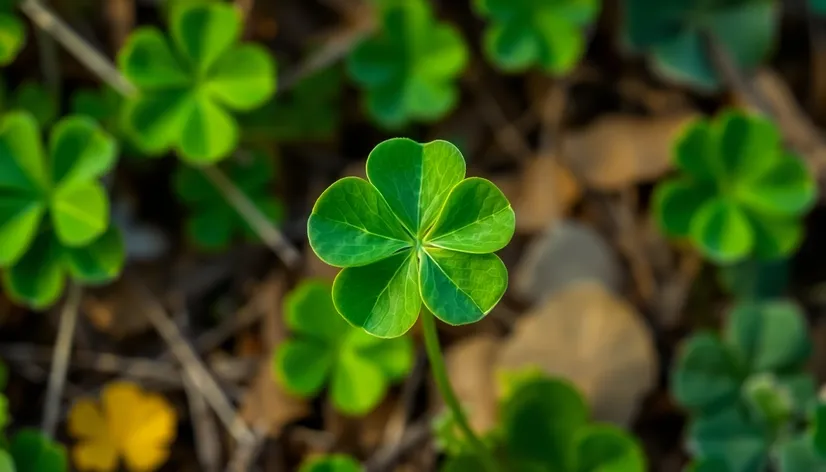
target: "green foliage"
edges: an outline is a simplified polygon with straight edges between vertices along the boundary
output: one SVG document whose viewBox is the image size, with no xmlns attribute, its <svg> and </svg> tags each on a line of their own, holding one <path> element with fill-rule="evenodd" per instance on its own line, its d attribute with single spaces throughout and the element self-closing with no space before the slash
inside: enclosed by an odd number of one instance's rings
<svg viewBox="0 0 826 472">
<path fill-rule="evenodd" d="M 330 284 L 319 281 L 305 281 L 286 298 L 284 309 L 285 323 L 295 336 L 281 345 L 275 355 L 274 366 L 276 377 L 290 392 L 302 396 L 316 396 L 328 382 L 333 404 L 339 411 L 349 415 L 363 415 L 374 409 L 384 397 L 390 384 L 404 378 L 412 367 L 414 356 L 412 342 L 407 336 L 389 340 L 377 338 L 356 327 L 348 325 L 337 312 L 333 303 Z"/>
<path fill-rule="evenodd" d="M 503 398 L 500 408 L 500 430 L 492 435 L 496 442 L 492 447 L 500 457 L 500 461 L 508 466 L 504 470 L 512 470 L 520 472 L 587 472 L 596 471 L 639 472 L 646 470 L 645 457 L 641 448 L 635 439 L 623 430 L 613 426 L 592 423 L 589 419 L 589 411 L 581 395 L 573 385 L 564 380 L 532 375 L 514 384 L 512 392 Z M 480 460 L 468 452 L 448 459 L 442 471 L 457 472 L 481 471 Z"/>
<path fill-rule="evenodd" d="M 0 0 L 0 66 L 4 66 L 8 65 L 14 61 L 26 42 L 26 27 L 16 13 L 14 8 L 19 0 Z"/>
<path fill-rule="evenodd" d="M 171 40 L 153 26 L 136 29 L 118 55 L 119 65 L 124 75 L 139 89 L 140 93 L 125 104 L 125 126 L 141 149 L 149 154 L 161 154 L 173 147 L 185 161 L 196 164 L 211 164 L 226 157 L 236 148 L 239 138 L 238 124 L 230 111 L 250 111 L 265 103 L 275 92 L 275 64 L 265 48 L 250 44 L 238 44 L 242 28 L 240 14 L 233 5 L 218 3 L 196 4 L 173 8 L 170 17 Z"/>
<path fill-rule="evenodd" d="M 692 418 L 689 434 L 691 448 L 700 461 L 697 470 L 722 470 L 705 464 L 724 462 L 729 472 L 752 472 L 765 470 L 778 455 L 787 458 L 780 461 L 805 460 L 800 454 L 801 445 L 812 448 L 812 437 L 797 426 L 806 421 L 816 403 L 814 380 L 802 370 L 811 352 L 805 319 L 796 306 L 786 301 L 751 303 L 739 304 L 730 314 L 722 337 L 709 333 L 699 333 L 692 336 L 681 349 L 672 378 L 672 391 L 677 400 L 691 412 Z M 780 468 L 783 471 L 821 469 Z M 807 451 L 805 457 L 814 457 L 814 451 Z"/>
<path fill-rule="evenodd" d="M 484 50 L 491 61 L 504 71 L 511 72 L 522 72 L 534 66 L 554 75 L 561 75 L 570 72 L 581 59 L 586 49 L 586 29 L 597 17 L 600 5 L 599 0 L 475 0 L 475 7 L 478 13 L 490 19 L 493 23 L 485 30 L 484 41 Z"/>
<path fill-rule="evenodd" d="M 186 221 L 186 232 L 189 238 L 202 248 L 208 250 L 218 250 L 226 248 L 235 236 L 240 234 L 250 241 L 258 241 L 258 236 L 234 207 L 230 205 L 219 189 L 214 186 L 199 169 L 181 163 L 174 177 L 175 191 L 190 208 L 190 214 Z M 275 172 L 271 157 L 262 151 L 254 151 L 241 158 L 231 158 L 221 163 L 221 167 L 227 176 L 272 223 L 281 222 L 284 211 L 281 202 L 270 194 Z"/>
<path fill-rule="evenodd" d="M 6 92 L 4 90 L 4 101 L 3 105 L 7 110 L 14 111 L 27 111 L 33 115 L 41 127 L 46 128 L 53 124 L 59 114 L 57 99 L 52 93 L 41 84 L 33 81 L 25 81 L 18 86 L 8 97 L 5 97 Z"/>
<path fill-rule="evenodd" d="M 820 15 L 826 15 L 826 0 L 808 0 L 809 7 L 813 13 Z"/>
<path fill-rule="evenodd" d="M 648 54 L 654 68 L 664 77 L 706 90 L 716 89 L 720 84 L 720 77 L 717 73 L 706 43 L 706 36 L 712 37 L 731 58 L 735 65 L 746 70 L 754 69 L 765 60 L 773 45 L 778 26 L 779 14 L 779 3 L 772 0 L 716 0 L 696 1 L 626 0 L 625 5 L 625 34 L 629 44 L 633 49 Z"/>
<path fill-rule="evenodd" d="M 688 237 L 707 258 L 719 263 L 734 263 L 753 257 L 762 260 L 783 258 L 794 252 L 802 239 L 803 229 L 800 218 L 814 205 L 816 194 L 814 178 L 801 160 L 783 150 L 780 136 L 774 125 L 766 119 L 728 110 L 712 121 L 698 120 L 687 128 L 675 144 L 673 158 L 684 175 L 659 184 L 654 197 L 654 211 L 662 229 L 670 237 Z"/>
<path fill-rule="evenodd" d="M 412 121 L 432 122 L 443 117 L 455 107 L 459 97 L 459 90 L 455 82 L 468 63 L 468 50 L 458 31 L 451 26 L 437 22 L 427 0 L 391 0 L 381 3 L 381 30 L 357 46 L 348 58 L 347 63 L 349 74 L 355 82 L 365 89 L 364 99 L 366 111 L 381 126 L 392 129 L 401 127 Z"/>
<path fill-rule="evenodd" d="M 242 128 L 242 139 L 251 142 L 272 141 L 280 143 L 331 139 L 339 127 L 342 84 L 342 70 L 336 66 L 315 73 L 296 84 L 293 88 L 285 93 L 280 93 L 261 107 L 252 112 L 239 116 L 239 122 Z"/>
<path fill-rule="evenodd" d="M 16 112 L 5 115 L 0 123 L 0 244 L 0 267 L 4 267 L 3 284 L 6 292 L 13 300 L 40 309 L 53 304 L 61 294 L 67 273 L 79 283 L 92 284 L 108 282 L 118 275 L 124 262 L 124 249 L 119 233 L 109 225 L 109 200 L 99 178 L 114 166 L 116 157 L 116 142 L 87 117 L 69 117 L 58 122 L 52 130 L 48 145 L 48 154 L 44 150 L 36 120 L 28 113 Z"/>
<path fill-rule="evenodd" d="M 68 470 L 66 452 L 62 445 L 54 442 L 45 436 L 40 431 L 32 429 L 25 429 L 20 431 L 12 438 L 9 451 L 14 461 L 15 467 L 12 471 L 19 472 L 64 472 Z"/>
<path fill-rule="evenodd" d="M 484 317 L 500 300 L 507 286 L 507 269 L 494 252 L 506 246 L 514 233 L 515 215 L 506 197 L 493 183 L 481 178 L 465 178 L 465 161 L 458 149 L 447 141 L 434 141 L 423 145 L 404 138 L 394 138 L 379 144 L 368 156 L 366 168 L 369 181 L 353 177 L 344 178 L 331 185 L 317 200 L 308 223 L 309 244 L 323 262 L 343 269 L 336 278 L 332 294 L 336 308 L 346 320 L 376 336 L 390 338 L 402 335 L 412 327 L 418 317 L 422 304 L 442 321 L 454 325 L 473 323 Z"/>
<path fill-rule="evenodd" d="M 359 463 L 349 456 L 341 454 L 332 455 L 317 457 L 309 460 L 302 464 L 298 472 L 362 472 L 363 469 Z"/>
<path fill-rule="evenodd" d="M 126 132 L 123 109 L 123 105 L 125 101 L 121 95 L 110 87 L 104 87 L 96 89 L 79 89 L 72 94 L 70 104 L 71 114 L 87 116 L 100 123 L 103 129 L 116 138 L 120 145 L 122 155 L 130 157 L 143 157 L 143 153 L 133 141 L 132 137 Z"/>
<path fill-rule="evenodd" d="M 734 264 L 720 267 L 719 278 L 724 288 L 737 300 L 763 300 L 781 297 L 787 290 L 789 281 L 790 263 L 788 259 L 782 259 L 763 261 L 750 259 Z"/>
</svg>

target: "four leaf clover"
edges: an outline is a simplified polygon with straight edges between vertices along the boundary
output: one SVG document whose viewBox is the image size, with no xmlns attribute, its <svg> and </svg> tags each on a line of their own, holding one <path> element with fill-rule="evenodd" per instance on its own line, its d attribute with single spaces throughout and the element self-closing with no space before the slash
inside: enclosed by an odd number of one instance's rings
<svg viewBox="0 0 826 472">
<path fill-rule="evenodd" d="M 288 391 L 301 396 L 315 396 L 329 380 L 333 404 L 339 411 L 352 415 L 368 414 L 383 399 L 390 384 L 405 377 L 413 365 L 413 349 L 411 340 L 406 336 L 390 340 L 377 338 L 356 327 L 350 326 L 337 312 L 333 304 L 330 285 L 321 281 L 306 281 L 286 297 L 284 311 L 286 324 L 295 336 L 280 346 L 274 360 L 275 375 Z"/>
<path fill-rule="evenodd" d="M 175 191 L 192 209 L 192 213 L 186 220 L 186 231 L 189 237 L 204 249 L 214 250 L 225 248 L 236 233 L 243 233 L 249 241 L 257 239 L 256 233 L 216 187 L 199 170 L 187 165 L 180 165 L 175 175 Z M 257 208 L 273 222 L 281 221 L 283 210 L 280 201 L 272 196 L 269 190 L 274 176 L 273 162 L 265 152 L 254 151 L 245 156 L 227 160 L 221 164 L 226 174 Z"/>
<path fill-rule="evenodd" d="M 710 333 L 700 333 L 692 336 L 682 348 L 672 378 L 672 391 L 679 402 L 694 415 L 689 434 L 691 446 L 700 459 L 715 459 L 726 463 L 730 472 L 765 470 L 773 449 L 796 448 L 784 442 L 773 443 L 774 438 L 787 438 L 793 440 L 803 433 L 793 428 L 806 418 L 816 399 L 814 379 L 803 370 L 811 352 L 811 344 L 808 338 L 806 322 L 796 305 L 786 301 L 742 303 L 731 312 L 722 338 Z"/>
<path fill-rule="evenodd" d="M 729 110 L 712 121 L 699 120 L 687 129 L 674 147 L 674 160 L 685 176 L 659 184 L 654 199 L 654 210 L 664 232 L 672 237 L 688 237 L 708 258 L 721 263 L 739 262 L 753 255 L 760 259 L 777 259 L 791 254 L 797 247 L 802 237 L 803 229 L 800 219 L 814 204 L 816 193 L 814 179 L 801 160 L 785 151 L 776 127 L 766 119 Z"/>
<path fill-rule="evenodd" d="M 3 284 L 7 294 L 13 299 L 36 308 L 44 308 L 54 303 L 61 294 L 66 273 L 78 282 L 92 284 L 108 282 L 118 275 L 124 262 L 124 247 L 119 233 L 109 225 L 109 202 L 104 188 L 98 179 L 115 165 L 116 143 L 91 120 L 84 117 L 67 117 L 54 126 L 49 140 L 48 155 L 44 151 L 38 126 L 34 118 L 28 113 L 16 112 L 6 115 L 0 122 L 0 267 L 4 267 Z"/>
<path fill-rule="evenodd" d="M 707 90 L 714 90 L 721 84 L 706 40 L 711 39 L 718 42 L 739 68 L 746 70 L 755 68 L 764 60 L 771 49 L 778 25 L 778 5 L 775 1 L 759 0 L 712 0 L 696 2 L 692 1 L 626 0 L 625 5 L 625 33 L 630 46 L 634 49 L 651 55 L 654 68 L 663 76 Z"/>
<path fill-rule="evenodd" d="M 435 121 L 447 114 L 456 104 L 460 93 L 454 80 L 464 71 L 468 61 L 468 50 L 458 31 L 447 24 L 437 23 L 426 0 L 391 0 L 381 3 L 381 30 L 355 48 L 347 62 L 349 73 L 353 80 L 366 89 L 365 100 L 367 111 L 379 124 L 388 128 L 397 128 L 411 121 Z"/>
<path fill-rule="evenodd" d="M 475 0 L 475 7 L 480 14 L 491 19 L 492 23 L 484 33 L 484 51 L 497 66 L 508 72 L 521 72 L 536 65 L 547 72 L 554 74 L 566 74 L 578 63 L 585 51 L 585 32 L 582 30 L 594 21 L 599 11 L 599 0 Z"/>
<path fill-rule="evenodd" d="M 68 427 L 71 435 L 79 441 L 72 450 L 73 463 L 81 470 L 116 471 L 121 457 L 130 471 L 144 471 L 155 470 L 167 460 L 170 452 L 169 448 L 177 433 L 177 422 L 175 410 L 164 397 L 143 391 L 139 386 L 126 382 L 114 382 L 106 385 L 102 391 L 100 403 L 89 399 L 79 400 L 73 405 L 68 417 Z"/>
<path fill-rule="evenodd" d="M 119 65 L 124 74 L 139 90 L 139 94 L 126 104 L 125 121 L 137 144 L 147 153 L 159 155 L 173 146 L 185 160 L 198 164 L 210 164 L 228 156 L 236 147 L 239 137 L 238 124 L 229 111 L 250 111 L 265 103 L 275 92 L 275 63 L 264 48 L 249 44 L 237 44 L 241 33 L 241 18 L 236 6 L 220 3 L 185 5 L 172 10 L 170 16 L 171 40 L 154 27 L 140 28 L 134 32 L 119 54 Z"/>
<path fill-rule="evenodd" d="M 449 142 L 437 140 L 423 145 L 401 137 L 380 143 L 369 155 L 366 166 L 368 180 L 350 176 L 335 182 L 317 200 L 308 223 L 309 243 L 320 259 L 330 265 L 344 268 L 335 279 L 333 297 L 337 309 L 347 321 L 376 336 L 391 338 L 406 333 L 417 320 L 422 303 L 439 319 L 455 326 L 481 320 L 498 302 L 507 288 L 507 269 L 494 253 L 506 246 L 514 233 L 515 215 L 506 197 L 492 182 L 481 178 L 465 178 L 465 161 L 459 150 Z"/>
</svg>

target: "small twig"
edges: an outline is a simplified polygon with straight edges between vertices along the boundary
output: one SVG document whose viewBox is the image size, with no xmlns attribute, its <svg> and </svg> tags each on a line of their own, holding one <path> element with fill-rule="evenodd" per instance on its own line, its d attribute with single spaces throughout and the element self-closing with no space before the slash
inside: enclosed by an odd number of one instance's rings
<svg viewBox="0 0 826 472">
<path fill-rule="evenodd" d="M 36 32 L 41 70 L 49 89 L 58 103 L 60 103 L 61 89 L 61 81 L 60 64 L 56 45 L 54 39 L 49 35 L 40 30 Z M 48 4 L 48 0 L 42 0 L 45 6 Z"/>
<path fill-rule="evenodd" d="M 72 282 L 69 287 L 68 294 L 60 314 L 60 319 L 55 349 L 53 354 L 52 369 L 49 376 L 42 427 L 43 432 L 49 437 L 54 437 L 59 419 L 62 394 L 64 390 L 73 340 L 78 317 L 79 307 L 82 295 L 82 287 Z"/>
<path fill-rule="evenodd" d="M 368 472 L 384 472 L 392 469 L 399 459 L 409 452 L 425 443 L 431 436 L 431 417 L 427 416 L 425 418 L 417 422 L 407 429 L 403 437 L 397 442 L 389 444 L 379 449 L 365 464 L 365 470 Z"/>
<path fill-rule="evenodd" d="M 259 425 L 254 428 L 251 439 L 245 443 L 239 444 L 227 466 L 226 472 L 247 472 L 251 470 L 251 466 L 255 461 L 261 452 L 263 446 L 266 441 L 266 428 Z"/>
<path fill-rule="evenodd" d="M 192 422 L 195 434 L 196 452 L 202 469 L 206 472 L 220 472 L 221 447 L 215 423 L 204 397 L 188 377 L 184 376 L 184 388 L 187 394 Z"/>
<path fill-rule="evenodd" d="M 250 225 L 272 251 L 279 256 L 288 268 L 295 269 L 299 266 L 301 259 L 299 252 L 290 244 L 280 231 L 276 229 L 256 206 L 233 183 L 229 178 L 216 167 L 198 167 L 210 182 L 217 187 L 222 194 Z"/>
<path fill-rule="evenodd" d="M 170 348 L 173 354 L 180 363 L 194 385 L 202 393 L 221 421 L 237 442 L 244 444 L 252 439 L 252 433 L 243 420 L 237 413 L 218 384 L 187 341 L 183 337 L 178 328 L 171 320 L 165 310 L 157 299 L 147 288 L 137 282 L 133 282 L 136 288 L 144 294 L 147 306 L 146 313 L 147 317 Z"/>
<path fill-rule="evenodd" d="M 19 8 L 40 28 L 49 34 L 60 43 L 82 63 L 121 94 L 128 97 L 135 95 L 138 91 L 126 78 L 122 76 L 110 60 L 99 52 L 38 0 L 23 0 Z"/>
</svg>

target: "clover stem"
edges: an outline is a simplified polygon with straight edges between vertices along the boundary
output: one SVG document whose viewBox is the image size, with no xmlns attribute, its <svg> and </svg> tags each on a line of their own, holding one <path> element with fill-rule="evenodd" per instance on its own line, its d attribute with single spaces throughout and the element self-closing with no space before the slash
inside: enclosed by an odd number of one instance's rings
<svg viewBox="0 0 826 472">
<path fill-rule="evenodd" d="M 434 315 L 427 310 L 423 310 L 422 319 L 425 345 L 431 368 L 437 387 L 447 406 L 450 410 L 454 419 L 478 457 L 484 461 L 485 469 L 489 472 L 494 472 L 498 471 L 497 463 L 492 454 L 477 435 L 473 431 L 461 407 L 460 403 L 453 390 L 448 377 L 443 355 L 441 351 Z"/>
</svg>

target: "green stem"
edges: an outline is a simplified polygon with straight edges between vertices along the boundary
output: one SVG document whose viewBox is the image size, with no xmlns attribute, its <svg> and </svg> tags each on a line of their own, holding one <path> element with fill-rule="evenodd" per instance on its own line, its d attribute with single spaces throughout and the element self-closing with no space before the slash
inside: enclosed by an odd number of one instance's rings
<svg viewBox="0 0 826 472">
<path fill-rule="evenodd" d="M 423 310 L 422 317 L 425 345 L 431 368 L 437 387 L 447 406 L 450 410 L 454 419 L 477 456 L 484 461 L 485 469 L 489 472 L 498 472 L 497 464 L 492 454 L 480 439 L 473 431 L 450 384 L 441 350 L 434 315 L 427 310 Z"/>
</svg>

